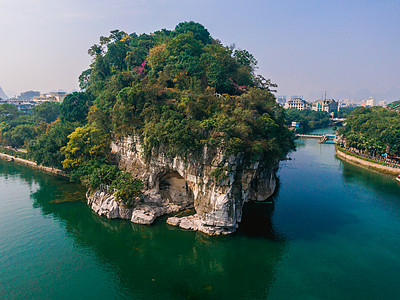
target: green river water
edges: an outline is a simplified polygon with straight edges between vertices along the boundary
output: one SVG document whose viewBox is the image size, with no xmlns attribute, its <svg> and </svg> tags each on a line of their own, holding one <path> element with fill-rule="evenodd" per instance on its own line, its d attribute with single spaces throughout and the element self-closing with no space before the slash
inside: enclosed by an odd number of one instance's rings
<svg viewBox="0 0 400 300">
<path fill-rule="evenodd" d="M 296 140 L 298 150 L 290 155 L 292 160 L 281 162 L 278 174 L 280 180 L 279 189 L 273 198 L 274 204 L 246 204 L 242 224 L 236 234 L 220 237 L 210 237 L 200 233 L 182 230 L 165 224 L 164 217 L 151 226 L 136 225 L 124 220 L 109 220 L 95 215 L 85 203 L 84 189 L 59 178 L 8 162 L 0 161 L 0 299 L 400 299 L 400 185 L 390 176 L 379 174 L 341 161 L 334 156 L 334 145 L 320 145 L 315 139 Z"/>
</svg>

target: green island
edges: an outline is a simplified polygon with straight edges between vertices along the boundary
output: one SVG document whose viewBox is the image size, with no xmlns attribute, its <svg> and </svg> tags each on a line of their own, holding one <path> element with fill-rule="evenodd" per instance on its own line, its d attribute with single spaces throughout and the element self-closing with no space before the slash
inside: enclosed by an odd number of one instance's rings
<svg viewBox="0 0 400 300">
<path fill-rule="evenodd" d="M 161 151 L 169 158 L 179 157 L 186 161 L 196 161 L 202 158 L 206 150 L 224 157 L 234 157 L 239 163 L 238 171 L 245 172 L 255 163 L 262 162 L 262 168 L 273 170 L 278 162 L 294 149 L 293 136 L 287 127 L 284 110 L 276 102 L 269 88 L 277 86 L 268 79 L 256 74 L 257 60 L 248 51 L 225 46 L 218 40 L 213 38 L 203 25 L 191 21 L 178 24 L 173 31 L 163 29 L 150 34 L 130 34 L 117 30 L 112 31 L 110 35 L 100 37 L 100 41 L 87 51 L 92 58 L 91 68 L 82 72 L 78 80 L 82 91 L 69 94 L 60 105 L 55 103 L 45 103 L 34 109 L 31 115 L 19 113 L 14 107 L 5 104 L 0 107 L 1 141 L 2 147 L 27 148 L 23 157 L 34 161 L 38 164 L 63 170 L 69 174 L 71 181 L 81 182 L 93 192 L 104 186 L 115 194 L 115 198 L 120 204 L 131 207 L 136 205 L 149 185 L 139 176 L 141 171 L 118 167 L 121 158 L 111 152 L 110 143 L 132 136 L 138 138 L 143 149 L 143 160 L 150 162 L 153 156 Z M 226 185 L 225 181 L 236 172 L 237 163 L 228 162 L 228 158 L 223 158 L 218 164 L 209 166 L 212 170 L 202 177 L 220 186 Z M 253 174 L 254 180 L 273 180 L 266 197 L 274 191 L 274 177 Z"/>
</svg>

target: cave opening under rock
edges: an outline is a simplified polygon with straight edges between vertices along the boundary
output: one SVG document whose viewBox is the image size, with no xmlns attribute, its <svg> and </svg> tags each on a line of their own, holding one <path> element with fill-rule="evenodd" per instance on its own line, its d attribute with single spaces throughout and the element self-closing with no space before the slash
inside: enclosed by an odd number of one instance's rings
<svg viewBox="0 0 400 300">
<path fill-rule="evenodd" d="M 188 207 L 194 205 L 194 199 L 192 191 L 185 180 L 177 171 L 171 171 L 166 173 L 160 178 L 159 183 L 159 191 L 163 198 L 169 201 L 169 202 Z"/>
</svg>

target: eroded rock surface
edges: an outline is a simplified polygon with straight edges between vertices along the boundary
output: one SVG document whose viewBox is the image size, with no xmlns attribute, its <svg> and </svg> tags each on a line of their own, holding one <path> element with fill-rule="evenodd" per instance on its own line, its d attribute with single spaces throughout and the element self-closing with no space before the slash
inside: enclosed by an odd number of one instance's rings
<svg viewBox="0 0 400 300">
<path fill-rule="evenodd" d="M 242 154 L 226 156 L 219 148 L 210 148 L 205 146 L 200 154 L 183 157 L 179 156 L 172 157 L 167 155 L 167 149 L 154 149 L 149 157 L 145 157 L 141 139 L 137 136 L 133 136 L 114 141 L 111 145 L 112 151 L 117 157 L 121 169 L 131 172 L 134 176 L 143 180 L 146 191 L 143 200 L 132 208 L 123 207 L 114 200 L 113 196 L 99 191 L 88 197 L 88 203 L 97 214 L 112 218 L 124 218 L 140 224 L 151 224 L 158 216 L 175 212 L 193 206 L 196 212 L 193 216 L 172 217 L 167 220 L 168 224 L 186 229 L 197 230 L 213 235 L 228 234 L 235 231 L 242 217 L 242 209 L 245 202 L 250 201 L 264 201 L 273 194 L 276 187 L 276 178 L 277 162 L 247 161 Z"/>
<path fill-rule="evenodd" d="M 114 195 L 99 190 L 90 196 L 89 192 L 86 196 L 88 204 L 98 215 L 107 217 L 108 218 L 116 218 L 127 219 L 138 224 L 152 224 L 157 217 L 167 214 L 180 211 L 191 206 L 187 203 L 179 204 L 172 203 L 167 200 L 162 198 L 161 195 L 152 191 L 147 191 L 144 195 L 141 201 L 131 208 L 120 204 L 119 202 L 115 200 Z"/>
<path fill-rule="evenodd" d="M 166 149 L 159 148 L 153 151 L 150 157 L 145 157 L 140 138 L 135 136 L 125 138 L 115 141 L 111 144 L 112 152 L 116 154 L 121 169 L 131 172 L 134 176 L 143 180 L 146 191 L 140 201 L 133 207 L 125 207 L 115 201 L 114 196 L 105 192 L 97 191 L 92 195 L 87 195 L 88 203 L 97 214 L 110 218 L 117 218 L 128 219 L 135 223 L 142 224 L 150 224 L 159 216 L 183 210 L 187 208 L 194 207 L 196 214 L 189 216 L 168 218 L 167 223 L 184 229 L 197 230 L 211 235 L 228 234 L 235 231 L 242 217 L 242 209 L 245 202 L 250 201 L 263 201 L 272 195 L 276 187 L 276 179 L 275 174 L 277 167 L 277 162 L 246 161 L 243 155 L 224 155 L 220 149 L 204 147 L 201 154 L 183 157 L 178 156 L 172 157 L 168 156 Z"/>
</svg>

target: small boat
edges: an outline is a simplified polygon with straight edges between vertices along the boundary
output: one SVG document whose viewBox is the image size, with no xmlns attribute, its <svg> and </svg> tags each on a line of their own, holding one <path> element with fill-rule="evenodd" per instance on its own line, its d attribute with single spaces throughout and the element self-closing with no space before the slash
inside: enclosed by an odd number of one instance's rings
<svg viewBox="0 0 400 300">
<path fill-rule="evenodd" d="M 400 175 L 398 175 L 395 179 L 400 182 Z"/>
</svg>

